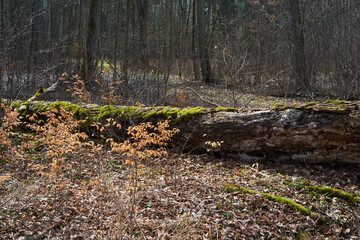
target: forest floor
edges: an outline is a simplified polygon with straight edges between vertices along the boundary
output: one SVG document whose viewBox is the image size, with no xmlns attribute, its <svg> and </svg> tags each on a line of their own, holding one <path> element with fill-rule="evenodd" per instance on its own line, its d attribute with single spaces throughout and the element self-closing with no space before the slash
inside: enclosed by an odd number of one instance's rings
<svg viewBox="0 0 360 240">
<path fill-rule="evenodd" d="M 11 173 L 11 178 L 0 185 L 0 239 L 174 239 L 360 239 L 360 228 L 359 223 L 360 207 L 342 199 L 303 188 L 286 185 L 284 181 L 331 187 L 349 192 L 359 197 L 360 191 L 359 166 L 345 166 L 341 167 L 314 165 L 295 165 L 268 163 L 247 164 L 231 160 L 222 160 L 209 155 L 195 155 L 170 152 L 168 158 L 156 159 L 146 163 L 146 173 L 137 180 L 145 184 L 138 189 L 132 202 L 126 186 L 129 182 L 127 168 L 122 163 L 121 157 L 104 150 L 98 155 L 99 162 L 89 156 L 85 148 L 68 156 L 73 169 L 63 176 L 62 189 L 54 189 L 53 184 L 29 168 L 26 161 L 10 166 L 2 163 L 0 174 Z M 311 217 L 303 215 L 288 205 L 268 200 L 259 194 L 250 194 L 239 191 L 236 186 L 291 199 L 325 219 L 325 224 Z M 47 161 L 41 158 L 32 161 Z M 131 215 L 131 206 L 134 210 Z"/>
<path fill-rule="evenodd" d="M 194 107 L 198 106 L 207 107 L 215 107 L 203 101 L 198 97 L 200 96 L 205 100 L 223 107 L 235 108 L 252 111 L 270 109 L 275 105 L 279 104 L 284 105 L 290 105 L 301 104 L 307 102 L 328 100 L 330 97 L 322 97 L 314 95 L 314 96 L 292 94 L 292 96 L 282 95 L 278 93 L 271 94 L 270 90 L 271 87 L 262 85 L 251 88 L 241 88 L 239 83 L 236 88 L 231 88 L 221 85 L 207 85 L 201 82 L 180 80 L 178 77 L 174 76 L 170 78 L 169 93 L 165 98 L 167 103 L 178 105 L 181 107 L 185 107 L 189 106 Z M 195 95 L 190 88 L 194 90 L 199 96 Z"/>
</svg>

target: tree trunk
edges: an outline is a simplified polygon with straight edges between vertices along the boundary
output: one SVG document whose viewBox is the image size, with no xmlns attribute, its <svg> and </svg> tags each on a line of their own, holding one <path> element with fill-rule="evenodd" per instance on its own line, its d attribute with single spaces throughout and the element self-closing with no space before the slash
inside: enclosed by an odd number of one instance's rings
<svg viewBox="0 0 360 240">
<path fill-rule="evenodd" d="M 155 123 L 166 119 L 170 120 L 170 126 L 180 129 L 179 135 L 175 138 L 173 143 L 189 151 L 210 152 L 220 157 L 237 159 L 248 162 L 265 160 L 289 163 L 321 163 L 332 164 L 345 163 L 360 164 L 360 104 L 356 102 L 333 102 L 329 101 L 325 103 L 312 103 L 295 106 L 282 110 L 274 110 L 251 112 L 239 112 L 235 109 L 228 109 L 219 107 L 210 109 L 194 108 L 183 109 L 166 107 L 150 108 L 131 107 L 113 110 L 123 127 L 119 136 L 126 136 L 126 124 L 147 121 Z M 98 119 L 100 106 L 92 105 L 84 105 L 83 108 L 91 109 L 88 114 L 96 114 L 89 116 L 81 116 L 91 120 Z M 27 103 L 19 106 L 19 110 L 28 110 L 23 115 L 31 114 L 32 108 L 40 107 L 29 99 Z M 55 91 L 56 86 L 54 85 L 47 89 L 37 92 L 31 99 L 38 99 L 44 94 Z M 105 112 L 101 112 L 105 121 L 107 116 Z M 80 111 L 76 108 L 69 108 L 74 110 Z M 109 115 L 114 114 L 109 111 Z"/>
<path fill-rule="evenodd" d="M 4 49 L 5 39 L 5 33 L 4 16 L 5 12 L 4 5 L 4 0 L 0 0 L 0 50 L 1 48 L 0 53 L 0 105 L 1 103 L 1 95 L 3 91 L 3 85 L 4 87 L 3 80 L 3 70 L 5 61 L 4 60 L 5 56 L 4 55 L 4 51 L 1 49 Z M 2 110 L 0 108 L 0 114 Z"/>
<path fill-rule="evenodd" d="M 197 3 L 197 11 L 198 35 L 197 33 L 199 50 L 200 62 L 201 72 L 202 76 L 202 80 L 206 83 L 214 83 L 214 80 L 212 74 L 208 48 L 206 42 L 205 20 L 204 10 L 205 10 L 204 4 L 204 0 L 198 0 Z"/>
<path fill-rule="evenodd" d="M 149 0 L 137 0 L 137 6 L 139 21 L 139 37 L 141 56 L 141 61 L 145 68 L 148 66 L 149 60 L 149 55 L 147 47 L 147 26 L 148 18 Z"/>
<path fill-rule="evenodd" d="M 164 79 L 164 94 L 168 93 L 167 92 L 168 81 L 169 79 L 171 69 L 173 62 L 174 49 L 173 38 L 174 33 L 173 28 L 174 30 L 173 17 L 173 10 L 174 12 L 173 5 L 174 4 L 173 0 L 166 0 L 166 8 L 165 6 L 166 12 L 166 22 L 165 37 L 166 59 L 167 57 L 166 71 Z"/>
<path fill-rule="evenodd" d="M 185 144 L 185 149 L 203 152 L 209 151 L 219 156 L 233 158 L 245 161 L 253 161 L 266 160 L 289 163 L 323 163 L 327 164 L 348 163 L 360 164 L 360 120 L 358 106 L 352 106 L 352 110 L 324 108 L 315 108 L 311 109 L 307 107 L 280 111 L 267 111 L 250 113 L 224 112 L 207 113 L 185 124 L 177 125 L 181 132 L 182 140 L 177 143 Z M 214 142 L 214 147 L 210 146 Z"/>
<path fill-rule="evenodd" d="M 31 18 L 31 34 L 30 45 L 28 63 L 28 74 L 31 74 L 32 72 L 36 72 L 36 68 L 38 67 L 37 62 L 37 58 L 36 53 L 38 48 L 38 44 L 39 24 L 39 12 L 38 14 L 39 8 L 39 0 L 33 0 L 31 8 L 32 13 Z M 33 81 L 32 84 L 36 84 Z"/>
<path fill-rule="evenodd" d="M 98 42 L 98 34 L 99 22 L 98 24 L 99 18 L 99 13 L 101 5 L 100 6 L 101 0 L 91 0 L 90 5 L 90 10 L 88 22 L 84 53 L 82 65 L 82 69 L 81 74 L 85 81 L 86 81 L 88 90 L 92 90 L 94 86 L 94 81 L 93 76 L 96 70 L 96 58 Z"/>
<path fill-rule="evenodd" d="M 299 0 L 289 0 L 289 5 L 291 17 L 291 24 L 292 28 L 294 45 L 295 49 L 295 70 L 297 82 L 297 88 L 303 91 L 308 89 L 309 85 L 306 74 L 305 52 L 304 40 L 304 36 L 302 24 L 302 20 L 300 10 Z"/>
<path fill-rule="evenodd" d="M 117 65 L 118 57 L 117 59 L 118 53 L 118 42 L 119 36 L 118 32 L 120 24 L 120 12 L 121 6 L 120 2 L 117 3 L 116 18 L 116 22 L 114 26 L 115 30 L 114 49 L 113 62 L 114 60 L 113 78 L 114 83 L 115 82 L 117 78 Z"/>
<path fill-rule="evenodd" d="M 192 31 L 192 57 L 193 69 L 195 81 L 199 81 L 200 79 L 200 72 L 198 52 L 197 29 L 196 16 L 197 10 L 196 12 L 197 4 L 197 0 L 193 0 L 193 5 L 192 24 L 193 22 Z"/>
<path fill-rule="evenodd" d="M 5 23 L 4 17 L 5 13 L 4 4 L 4 0 L 0 0 L 0 49 L 3 49 L 4 44 L 5 32 L 5 28 L 4 21 Z M 0 74 L 2 77 L 1 72 L 1 61 L 0 64 Z M 0 55 L 2 51 L 3 50 L 0 50 Z M 1 80 L 0 82 L 1 84 Z"/>
<path fill-rule="evenodd" d="M 127 0 L 126 3 L 126 23 L 125 32 L 124 51 L 124 63 L 122 71 L 124 76 L 124 84 L 123 82 L 124 88 L 123 95 L 126 95 L 123 97 L 127 97 L 128 87 L 128 79 L 129 57 L 128 51 L 129 47 L 130 27 L 130 22 L 131 0 Z"/>
</svg>

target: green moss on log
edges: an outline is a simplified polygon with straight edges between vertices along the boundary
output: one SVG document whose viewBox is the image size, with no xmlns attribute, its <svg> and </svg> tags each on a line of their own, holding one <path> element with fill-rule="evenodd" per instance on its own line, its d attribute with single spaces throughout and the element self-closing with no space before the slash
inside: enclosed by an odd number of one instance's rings
<svg viewBox="0 0 360 240">
<path fill-rule="evenodd" d="M 99 114 L 97 119 L 102 120 L 111 117 L 116 117 L 122 120 L 129 118 L 143 120 L 141 119 L 149 120 L 156 117 L 164 117 L 166 118 L 171 117 L 175 117 L 178 122 L 184 121 L 188 121 L 200 115 L 204 109 L 202 107 L 198 107 L 182 109 L 169 107 L 162 107 L 146 109 L 142 109 L 139 107 L 129 106 L 131 107 L 119 108 L 111 105 L 107 105 L 99 109 Z"/>
<path fill-rule="evenodd" d="M 279 103 L 278 105 L 277 103 L 273 105 L 273 110 L 275 111 L 279 110 Z"/>
<path fill-rule="evenodd" d="M 36 94 L 27 100 L 30 101 L 38 100 L 42 97 L 41 96 L 45 91 L 46 90 L 42 87 L 40 87 L 36 93 L 34 93 Z"/>
<path fill-rule="evenodd" d="M 73 117 L 78 120 L 83 120 L 89 117 L 90 115 L 91 110 L 89 109 L 84 108 L 76 104 L 69 103 L 65 102 L 55 102 L 48 105 L 44 105 L 40 103 L 36 103 L 33 109 L 33 111 L 45 112 L 49 110 L 54 109 L 60 110 L 61 107 L 70 112 L 71 112 Z"/>
<path fill-rule="evenodd" d="M 178 112 L 177 117 L 177 122 L 188 121 L 197 117 L 198 116 L 203 112 L 204 108 L 202 107 L 193 107 L 195 108 L 190 108 L 182 109 L 182 110 Z"/>
<path fill-rule="evenodd" d="M 149 110 L 145 110 L 142 114 L 143 119 L 148 120 L 152 118 L 159 117 L 163 117 L 167 118 L 172 117 L 176 118 L 176 122 L 181 122 L 188 121 L 195 118 L 201 114 L 203 111 L 204 113 L 204 108 L 200 107 L 188 108 L 182 109 L 170 107 L 158 107 L 156 108 L 152 108 Z"/>
<path fill-rule="evenodd" d="M 176 117 L 181 110 L 182 109 L 170 107 L 153 107 L 155 108 L 150 108 L 144 112 L 142 114 L 143 119 L 148 120 L 153 119 L 151 118 L 162 117 L 167 118 L 172 117 Z"/>
<path fill-rule="evenodd" d="M 105 105 L 99 109 L 99 113 L 97 117 L 98 120 L 104 120 L 108 118 L 115 117 L 119 116 L 121 114 L 121 110 L 118 108 L 112 105 Z"/>
<path fill-rule="evenodd" d="M 104 120 L 108 118 L 116 118 L 122 121 L 128 119 L 134 119 L 134 120 L 143 118 L 142 117 L 142 110 L 140 107 L 134 106 L 124 107 L 122 108 L 116 107 L 112 105 L 107 105 L 100 108 L 98 116 L 95 118 L 98 120 Z"/>
<path fill-rule="evenodd" d="M 343 105 L 347 103 L 346 101 L 342 100 L 327 100 L 326 103 L 336 104 L 339 105 Z"/>
<path fill-rule="evenodd" d="M 346 107 L 346 105 L 342 105 L 324 104 L 309 104 L 311 105 L 307 105 L 303 106 L 303 109 L 308 110 L 322 112 L 336 113 L 341 114 L 345 114 L 349 112 L 349 111 Z"/>
<path fill-rule="evenodd" d="M 235 108 L 229 108 L 218 106 L 220 107 L 213 108 L 212 111 L 215 112 L 235 112 L 238 110 Z"/>
<path fill-rule="evenodd" d="M 14 109 L 18 109 L 21 105 L 22 103 L 19 101 L 15 101 L 11 103 L 10 106 L 10 107 Z"/>
<path fill-rule="evenodd" d="M 343 108 L 337 108 L 339 109 L 334 109 L 334 111 L 340 114 L 345 114 L 349 111 Z"/>
<path fill-rule="evenodd" d="M 107 105 L 102 107 L 98 109 L 94 106 L 92 109 L 88 109 L 79 105 L 65 102 L 54 102 L 50 104 L 45 104 L 41 102 L 35 102 L 27 101 L 22 103 L 18 102 L 14 102 L 12 105 L 13 108 L 18 110 L 21 114 L 25 111 L 29 114 L 36 112 L 44 112 L 55 108 L 59 110 L 61 106 L 62 107 L 67 110 L 73 113 L 74 117 L 79 120 L 82 120 L 89 116 L 92 110 L 98 114 L 94 116 L 94 120 L 104 120 L 112 117 L 116 118 L 120 120 L 132 119 L 137 120 L 148 120 L 155 117 L 166 117 L 164 118 L 172 117 L 176 118 L 176 122 L 187 121 L 195 118 L 201 114 L 205 110 L 201 107 L 198 107 L 181 109 L 177 108 L 169 107 L 163 107 L 147 108 L 143 109 L 137 106 L 121 107 L 120 108 L 112 105 Z M 33 104 L 30 108 L 30 106 L 33 102 Z"/>
<path fill-rule="evenodd" d="M 89 117 L 90 115 L 91 110 L 86 108 L 84 108 L 79 105 L 66 102 L 56 102 L 49 104 L 44 104 L 41 102 L 36 102 L 26 101 L 22 103 L 20 102 L 13 102 L 11 105 L 12 108 L 16 110 L 21 114 L 25 113 L 30 114 L 38 112 L 45 112 L 49 110 L 54 109 L 60 110 L 61 107 L 65 109 L 66 110 L 71 112 L 73 117 L 78 120 L 83 120 Z"/>
</svg>

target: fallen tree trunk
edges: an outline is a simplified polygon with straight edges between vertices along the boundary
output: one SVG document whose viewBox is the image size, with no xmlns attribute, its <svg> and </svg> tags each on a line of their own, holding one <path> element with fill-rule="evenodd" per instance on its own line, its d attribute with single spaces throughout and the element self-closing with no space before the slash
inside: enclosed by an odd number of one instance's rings
<svg viewBox="0 0 360 240">
<path fill-rule="evenodd" d="M 331 163 L 351 163 L 356 164 L 360 163 L 360 119 L 359 102 L 329 101 L 325 103 L 310 103 L 299 106 L 275 106 L 273 110 L 249 112 L 219 107 L 207 109 L 199 107 L 182 109 L 169 107 L 151 107 L 147 108 L 133 107 L 125 107 L 86 105 L 78 107 L 68 103 L 53 103 L 48 106 L 57 106 L 62 105 L 72 111 L 77 118 L 86 118 L 88 114 L 92 114 L 91 121 L 100 121 L 112 116 L 126 126 L 126 124 L 147 121 L 155 122 L 169 118 L 171 127 L 179 128 L 181 132 L 174 142 L 189 151 L 194 150 L 201 152 L 209 151 L 222 157 L 235 158 L 244 161 L 252 161 L 269 160 L 279 162 Z M 31 111 L 38 111 L 44 103 L 36 102 L 31 104 L 27 103 L 27 114 Z M 17 105 L 18 109 L 22 109 L 24 115 L 24 107 Z"/>
<path fill-rule="evenodd" d="M 245 161 L 270 160 L 280 162 L 331 163 L 360 163 L 360 117 L 357 104 L 343 103 L 339 106 L 329 103 L 320 105 L 312 104 L 294 108 L 289 108 L 282 110 L 273 110 L 249 113 L 227 112 L 217 112 L 205 114 L 191 122 L 178 126 L 184 135 L 191 133 L 187 140 L 188 147 L 196 147 L 200 149 L 207 149 L 216 153 Z"/>
</svg>

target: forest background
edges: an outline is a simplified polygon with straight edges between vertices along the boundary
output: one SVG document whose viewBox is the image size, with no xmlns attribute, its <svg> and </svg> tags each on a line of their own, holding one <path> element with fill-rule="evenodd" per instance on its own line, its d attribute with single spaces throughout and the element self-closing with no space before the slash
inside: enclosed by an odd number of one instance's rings
<svg viewBox="0 0 360 240">
<path fill-rule="evenodd" d="M 115 92 L 130 104 L 138 102 L 148 105 L 166 104 L 172 77 L 188 82 L 215 84 L 224 89 L 242 92 L 282 96 L 306 95 L 311 97 L 324 96 L 352 99 L 359 97 L 360 41 L 360 2 L 356 0 L 321 0 L 317 1 L 303 0 L 138 0 L 59 0 L 55 1 L 43 0 L 0 0 L 0 96 L 10 99 L 31 97 L 39 86 L 47 87 L 56 82 L 62 73 L 77 74 L 85 81 L 87 88 L 96 94 L 97 84 L 95 79 L 99 79 L 105 87 L 114 82 L 123 81 Z"/>
</svg>

